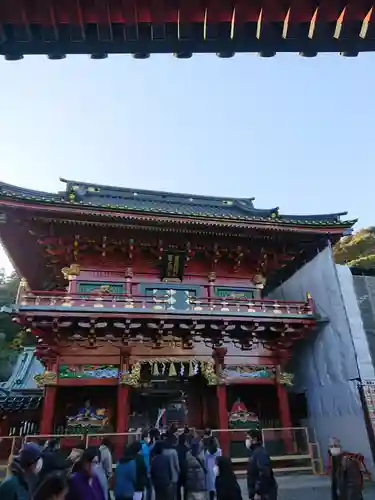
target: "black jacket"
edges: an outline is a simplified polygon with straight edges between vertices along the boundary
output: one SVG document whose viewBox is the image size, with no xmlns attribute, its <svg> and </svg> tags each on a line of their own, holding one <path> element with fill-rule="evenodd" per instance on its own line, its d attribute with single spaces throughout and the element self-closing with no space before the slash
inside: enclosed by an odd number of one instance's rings
<svg viewBox="0 0 375 500">
<path fill-rule="evenodd" d="M 145 462 L 144 457 L 142 454 L 138 454 L 135 459 L 136 469 L 136 476 L 135 491 L 140 492 L 138 491 L 143 491 L 146 487 L 148 483 L 148 481 L 147 470 Z"/>
<path fill-rule="evenodd" d="M 217 500 L 242 500 L 242 496 L 240 487 L 234 474 L 224 476 L 220 475 L 216 478 L 215 484 L 216 492 L 216 496 Z"/>
<path fill-rule="evenodd" d="M 247 481 L 249 498 L 253 498 L 256 493 L 262 496 L 266 496 L 271 500 L 275 500 L 277 497 L 277 484 L 273 472 L 270 457 L 264 447 L 260 445 L 257 445 L 251 450 L 248 463 L 247 474 Z"/>
</svg>

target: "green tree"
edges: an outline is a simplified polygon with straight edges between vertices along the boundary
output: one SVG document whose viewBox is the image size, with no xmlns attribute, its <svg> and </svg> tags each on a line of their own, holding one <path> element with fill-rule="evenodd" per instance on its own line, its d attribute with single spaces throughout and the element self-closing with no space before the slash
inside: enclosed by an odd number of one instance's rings
<svg viewBox="0 0 375 500">
<path fill-rule="evenodd" d="M 334 247 L 334 257 L 337 264 L 346 264 L 352 267 L 359 267 L 365 269 L 375 269 L 375 227 L 368 227 L 370 228 L 362 229 L 350 236 L 343 237 Z"/>
<path fill-rule="evenodd" d="M 10 375 L 14 364 L 17 358 L 19 350 L 22 344 L 22 339 L 23 335 L 18 324 L 13 322 L 8 314 L 4 312 L 1 312 L 1 307 L 12 305 L 15 301 L 20 280 L 16 274 L 6 275 L 4 269 L 0 269 L 0 380 L 6 380 Z"/>
</svg>

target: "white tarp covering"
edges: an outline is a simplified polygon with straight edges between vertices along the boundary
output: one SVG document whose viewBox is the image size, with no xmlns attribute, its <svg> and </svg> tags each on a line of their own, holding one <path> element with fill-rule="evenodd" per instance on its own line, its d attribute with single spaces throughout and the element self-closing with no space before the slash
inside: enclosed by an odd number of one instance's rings
<svg viewBox="0 0 375 500">
<path fill-rule="evenodd" d="M 307 264 L 273 292 L 270 297 L 282 300 L 304 300 L 307 292 L 311 293 L 318 312 L 324 321 L 316 333 L 312 333 L 309 339 L 300 343 L 294 354 L 295 392 L 306 393 L 309 412 L 309 427 L 315 434 L 320 447 L 323 460 L 327 462 L 327 445 L 330 437 L 336 437 L 340 439 L 347 450 L 364 454 L 367 467 L 374 471 L 374 466 L 372 458 L 363 410 L 358 389 L 360 378 L 357 357 L 363 359 L 365 364 L 363 369 L 369 370 L 368 357 L 363 329 L 361 334 L 361 323 L 359 309 L 355 305 L 355 298 L 353 286 L 345 276 L 346 272 L 337 269 L 333 261 L 331 249 L 327 248 Z M 351 327 L 355 330 L 352 337 Z"/>
</svg>

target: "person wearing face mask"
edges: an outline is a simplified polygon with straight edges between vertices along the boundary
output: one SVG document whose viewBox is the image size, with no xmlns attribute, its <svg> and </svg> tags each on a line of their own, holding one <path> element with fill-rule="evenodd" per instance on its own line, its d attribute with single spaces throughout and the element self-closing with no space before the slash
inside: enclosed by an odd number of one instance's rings
<svg viewBox="0 0 375 500">
<path fill-rule="evenodd" d="M 68 492 L 68 484 L 67 477 L 64 473 L 60 472 L 55 472 L 45 477 L 33 495 L 32 500 L 64 500 Z"/>
<path fill-rule="evenodd" d="M 242 500 L 241 490 L 234 472 L 232 464 L 229 458 L 220 456 L 216 460 L 216 464 L 214 468 L 214 473 L 216 477 L 215 485 L 216 491 L 217 500 Z"/>
<path fill-rule="evenodd" d="M 363 479 L 360 465 L 357 460 L 345 454 L 342 449 L 340 441 L 336 438 L 330 439 L 329 448 L 329 454 L 332 462 L 331 473 L 331 496 L 332 500 L 362 500 Z"/>
<path fill-rule="evenodd" d="M 0 496 L 1 500 L 30 500 L 35 484 L 36 476 L 40 471 L 43 464 L 41 456 L 42 452 L 41 448 L 35 443 L 27 443 L 21 450 L 19 456 L 15 457 L 10 466 L 8 477 L 0 484 Z"/>
<path fill-rule="evenodd" d="M 277 500 L 278 492 L 277 482 L 276 482 L 271 464 L 271 460 L 269 455 L 262 444 L 262 435 L 260 430 L 251 430 L 247 435 L 245 444 L 249 451 L 249 458 L 247 470 L 247 476 L 248 494 L 250 500 Z"/>
<path fill-rule="evenodd" d="M 104 500 L 104 493 L 98 477 L 95 471 L 98 455 L 98 451 L 93 448 L 88 448 L 83 453 L 79 461 L 76 465 L 75 470 L 69 482 L 69 491 L 66 497 L 66 500 Z"/>
</svg>

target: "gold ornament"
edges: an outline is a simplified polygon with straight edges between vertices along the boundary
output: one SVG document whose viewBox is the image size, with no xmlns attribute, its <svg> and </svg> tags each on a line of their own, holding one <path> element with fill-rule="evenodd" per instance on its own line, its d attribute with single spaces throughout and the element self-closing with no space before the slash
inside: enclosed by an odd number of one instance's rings
<svg viewBox="0 0 375 500">
<path fill-rule="evenodd" d="M 293 381 L 294 375 L 290 373 L 285 372 L 281 372 L 279 376 L 279 380 L 280 384 L 285 386 L 289 386 L 289 387 L 293 385 Z"/>
<path fill-rule="evenodd" d="M 194 365 L 192 361 L 189 361 L 189 368 L 188 375 L 189 377 L 193 377 L 195 374 L 194 369 Z"/>
<path fill-rule="evenodd" d="M 68 267 L 62 268 L 61 271 L 65 279 L 71 281 L 69 280 L 75 279 L 75 277 L 80 275 L 80 266 L 77 264 L 72 264 Z"/>
<path fill-rule="evenodd" d="M 177 376 L 177 374 L 175 366 L 173 362 L 170 363 L 169 372 L 169 377 L 173 377 Z"/>
<path fill-rule="evenodd" d="M 215 371 L 215 366 L 213 362 L 205 362 L 201 364 L 201 371 L 203 375 L 207 381 L 208 385 L 217 385 L 219 381 L 218 377 Z"/>
<path fill-rule="evenodd" d="M 140 362 L 136 362 L 131 368 L 130 372 L 126 370 L 124 370 L 121 374 L 120 378 L 120 382 L 125 385 L 128 385 L 134 387 L 139 387 L 140 383 L 141 373 L 141 364 Z"/>
<path fill-rule="evenodd" d="M 152 371 L 153 376 L 159 376 L 159 372 L 158 363 L 153 363 L 153 373 Z"/>
<path fill-rule="evenodd" d="M 34 378 L 39 388 L 42 388 L 46 386 L 52 386 L 57 384 L 57 373 L 52 371 L 45 371 L 44 373 L 35 375 Z"/>
</svg>

